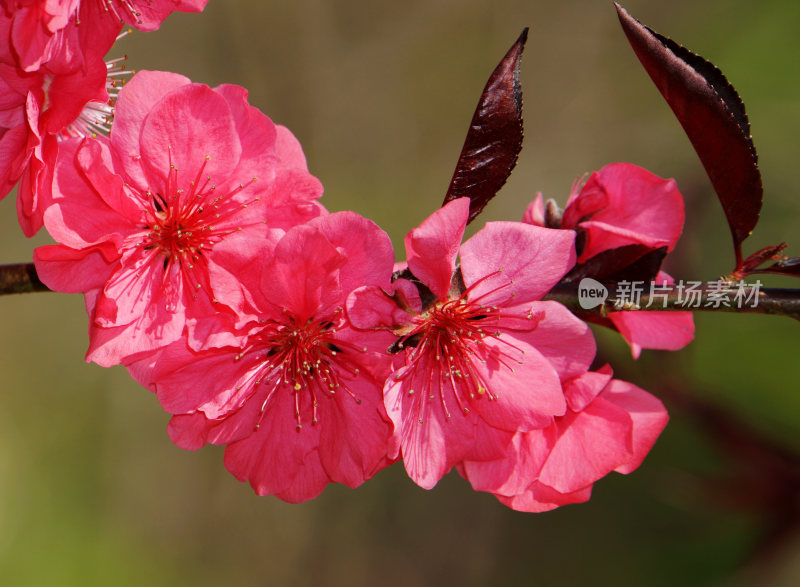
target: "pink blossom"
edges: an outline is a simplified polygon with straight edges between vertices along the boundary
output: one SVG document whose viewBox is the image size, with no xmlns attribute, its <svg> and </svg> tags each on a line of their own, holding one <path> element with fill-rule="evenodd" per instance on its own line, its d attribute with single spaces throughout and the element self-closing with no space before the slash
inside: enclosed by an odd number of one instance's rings
<svg viewBox="0 0 800 587">
<path fill-rule="evenodd" d="M 593 173 L 579 191 L 577 184 L 573 189 L 564 212 L 561 225 L 563 229 L 581 229 L 585 235 L 585 241 L 577 262 L 582 263 L 599 253 L 611 249 L 633 244 L 642 244 L 652 248 L 667 246 L 668 252 L 672 250 L 680 237 L 684 221 L 683 200 L 674 180 L 664 180 L 642 168 L 628 163 L 618 163 L 608 165 Z"/>
<path fill-rule="evenodd" d="M 102 55 L 107 52 L 123 25 L 131 26 L 144 31 L 156 30 L 172 11 L 201 12 L 208 0 L 4 0 L 0 13 L 0 29 L 9 45 L 0 50 L 0 61 L 18 65 L 23 71 L 33 72 L 47 66 L 52 73 L 59 74 L 79 69 L 85 65 L 85 52 L 96 51 Z"/>
<path fill-rule="evenodd" d="M 673 250 L 681 234 L 684 221 L 683 199 L 673 180 L 665 180 L 640 167 L 625 162 L 608 165 L 593 173 L 583 185 L 576 181 L 560 221 L 548 217 L 540 193 L 529 206 L 523 218 L 525 223 L 577 231 L 578 263 L 583 263 L 598 254 L 613 249 L 630 245 L 644 245 L 653 249 L 667 247 L 668 252 Z M 629 344 L 634 357 L 638 358 L 643 348 L 667 350 L 679 350 L 694 338 L 693 318 L 690 312 L 648 312 L 611 312 L 607 317 Z M 672 278 L 661 271 L 655 280 L 657 284 L 672 283 Z"/>
<path fill-rule="evenodd" d="M 574 265 L 573 233 L 510 222 L 490 223 L 461 246 L 470 204 L 464 197 L 441 208 L 405 237 L 409 269 L 394 282 L 392 297 L 375 287 L 359 288 L 348 301 L 348 312 L 356 328 L 392 331 L 396 337 L 394 371 L 384 386 L 386 411 L 396 427 L 391 457 L 402 456 L 409 477 L 424 488 L 433 487 L 453 466 L 465 461 L 486 461 L 501 458 L 517 432 L 547 427 L 567 410 L 560 379 L 585 372 L 595 354 L 594 340 L 587 326 L 557 303 L 538 301 Z"/>
<path fill-rule="evenodd" d="M 71 72 L 84 68 L 91 57 L 86 58 L 88 53 L 104 55 L 112 45 L 121 28 L 119 19 L 110 18 L 104 6 L 105 0 L 96 1 L 66 0 L 6 0 L 0 10 L 0 30 L 3 34 L 3 45 L 0 49 L 0 61 L 17 67 L 26 72 L 36 72 L 46 67 L 49 73 L 57 75 Z"/>
<path fill-rule="evenodd" d="M 589 499 L 593 483 L 613 471 L 627 474 L 638 467 L 667 423 L 668 417 L 663 405 L 658 399 L 632 384 L 611 378 L 610 368 L 595 373 L 589 372 L 565 382 L 568 410 L 548 427 L 516 434 L 509 448 L 501 459 L 489 462 L 466 462 L 458 469 L 477 490 L 492 492 L 502 503 L 516 510 L 532 512 L 548 511 L 564 504 L 584 502 Z"/>
<path fill-rule="evenodd" d="M 247 91 L 235 85 L 211 89 L 174 73 L 140 72 L 121 90 L 111 137 L 72 139 L 61 143 L 54 171 L 52 202 L 43 216 L 48 231 L 59 244 L 37 248 L 35 255 L 37 270 L 44 283 L 56 291 L 84 292 L 90 319 L 90 347 L 86 358 L 105 366 L 133 361 L 138 353 L 150 352 L 178 339 L 188 325 L 190 338 L 194 335 L 193 325 L 200 316 L 234 316 L 210 285 L 208 273 L 214 262 L 214 248 L 231 234 L 241 231 L 257 241 L 271 228 L 283 229 L 319 215 L 322 209 L 315 201 L 322 191 L 319 182 L 308 173 L 300 145 L 287 129 L 277 125 L 247 102 Z"/>
<path fill-rule="evenodd" d="M 375 224 L 349 211 L 321 217 L 291 229 L 275 244 L 267 239 L 249 249 L 247 262 L 237 281 L 244 293 L 241 308 L 247 310 L 231 345 L 216 347 L 206 345 L 193 352 L 180 340 L 161 351 L 148 378 L 164 408 L 175 415 L 168 430 L 172 439 L 182 448 L 196 449 L 208 442 L 227 445 L 224 464 L 240 481 L 248 480 L 259 495 L 274 494 L 287 501 L 298 502 L 316 497 L 330 481 L 356 487 L 390 462 L 386 454 L 392 427 L 384 411 L 381 389 L 389 365 L 384 350 L 392 340 L 389 334 L 354 332 L 343 311 L 346 295 L 357 286 L 389 287 L 393 256 L 390 239 Z M 237 255 L 238 244 L 228 240 L 219 246 L 221 256 Z M 224 272 L 212 267 L 212 281 L 230 282 L 230 266 Z"/>
<path fill-rule="evenodd" d="M 0 197 L 5 196 L 18 181 L 18 219 L 26 236 L 34 235 L 42 227 L 42 214 L 49 201 L 49 189 L 59 141 L 74 136 L 90 136 L 96 132 L 107 132 L 113 115 L 113 103 L 118 91 L 119 76 L 128 74 L 119 64 L 122 59 L 106 62 L 102 59 L 107 46 L 91 45 L 84 56 L 85 61 L 79 65 L 58 72 L 48 63 L 33 71 L 24 71 L 14 63 L 0 62 L 0 147 L 4 155 L 0 164 Z"/>
</svg>

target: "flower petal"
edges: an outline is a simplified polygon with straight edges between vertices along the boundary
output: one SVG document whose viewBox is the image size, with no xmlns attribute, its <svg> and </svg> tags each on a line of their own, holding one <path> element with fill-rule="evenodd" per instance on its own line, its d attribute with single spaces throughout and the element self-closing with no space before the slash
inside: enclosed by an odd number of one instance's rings
<svg viewBox="0 0 800 587">
<path fill-rule="evenodd" d="M 144 191 L 149 187 L 141 167 L 141 157 L 140 138 L 145 119 L 152 108 L 166 95 L 178 88 L 191 84 L 191 80 L 184 76 L 167 72 L 142 70 L 137 73 L 121 88 L 115 108 L 115 113 L 110 138 L 114 148 L 120 154 L 120 162 L 129 180 L 138 188 Z"/>
<path fill-rule="evenodd" d="M 513 295 L 515 305 L 541 299 L 575 264 L 574 240 L 575 234 L 571 231 L 549 229 L 517 222 L 490 222 L 461 247 L 461 269 L 465 285 L 470 289 L 469 298 L 473 300 L 479 298 L 486 305 L 505 303 Z"/>
<path fill-rule="evenodd" d="M 435 212 L 406 235 L 405 242 L 409 268 L 413 274 L 433 292 L 438 299 L 445 299 L 449 291 L 459 249 L 468 218 L 470 202 L 468 198 L 459 198 L 447 204 Z"/>
<path fill-rule="evenodd" d="M 202 84 L 192 84 L 179 87 L 159 100 L 146 117 L 141 132 L 140 142 L 143 167 L 149 180 L 149 189 L 171 193 L 176 189 L 190 189 L 190 182 L 198 183 L 208 181 L 213 184 L 222 184 L 237 166 L 242 152 L 232 114 L 225 98 Z"/>
</svg>

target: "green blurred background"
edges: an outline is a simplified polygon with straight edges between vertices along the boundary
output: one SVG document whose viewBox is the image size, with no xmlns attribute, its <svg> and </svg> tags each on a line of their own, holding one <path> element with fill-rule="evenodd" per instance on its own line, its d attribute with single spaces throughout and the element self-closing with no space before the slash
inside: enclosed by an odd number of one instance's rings
<svg viewBox="0 0 800 587">
<path fill-rule="evenodd" d="M 35 294 L 0 298 L 0 368 L 4 409 L 0 410 L 0 582 L 4 585 L 353 585 L 362 584 L 547 585 L 800 584 L 800 541 L 796 525 L 800 496 L 792 494 L 775 454 L 800 451 L 800 325 L 785 318 L 712 314 L 696 316 L 697 340 L 680 353 L 647 352 L 635 362 L 617 336 L 597 332 L 602 356 L 612 361 L 618 374 L 664 397 L 673 419 L 641 469 L 626 477 L 614 474 L 596 484 L 591 502 L 537 515 L 512 512 L 451 474 L 430 492 L 416 487 L 397 464 L 355 491 L 332 485 L 313 502 L 295 506 L 256 496 L 224 470 L 220 447 L 188 453 L 173 446 L 164 432 L 168 419 L 151 394 L 130 380 L 123 369 L 85 364 L 86 318 L 80 295 Z M 486 77 L 525 25 L 533 27 L 523 61 L 526 142 L 514 175 L 482 219 L 517 219 L 538 189 L 563 203 L 575 177 L 614 161 L 630 161 L 677 181 L 687 201 L 687 228 L 668 268 L 678 279 L 713 279 L 733 268 L 724 218 L 690 144 L 629 48 L 609 0 L 430 0 L 423 2 L 210 0 L 204 15 L 173 14 L 156 33 L 128 35 L 112 53 L 128 53 L 132 68 L 174 70 L 206 84 L 235 83 L 250 89 L 250 102 L 299 136 L 312 170 L 325 184 L 324 204 L 331 210 L 352 209 L 379 222 L 400 246 L 404 234 L 440 204 Z M 793 0 L 761 1 L 628 0 L 630 13 L 722 67 L 747 104 L 766 188 L 762 220 L 745 251 L 784 240 L 800 255 L 800 202 L 796 190 L 800 139 L 800 4 Z M 27 241 L 17 226 L 14 197 L 0 203 L 0 264 L 27 261 L 46 235 Z M 781 520 L 788 529 L 778 537 L 771 529 Z M 788 286 L 788 280 L 766 278 L 764 284 Z"/>
</svg>

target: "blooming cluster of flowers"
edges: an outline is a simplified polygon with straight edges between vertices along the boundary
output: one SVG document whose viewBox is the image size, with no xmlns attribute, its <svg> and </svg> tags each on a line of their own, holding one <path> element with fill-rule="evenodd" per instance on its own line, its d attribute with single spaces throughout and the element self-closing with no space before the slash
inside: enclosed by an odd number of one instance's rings
<svg viewBox="0 0 800 587">
<path fill-rule="evenodd" d="M 62 75 L 85 79 L 119 31 L 120 19 L 151 29 L 171 10 L 201 10 L 205 2 L 110 0 L 99 2 L 5 2 L 6 43 L 3 79 L 39 75 L 19 104 L 9 106 L 2 146 L 11 157 L 2 177 L 9 188 L 25 173 L 33 178 L 20 186 L 20 221 L 28 234 L 43 224 L 57 244 L 37 248 L 34 259 L 40 279 L 52 290 L 84 294 L 90 320 L 87 359 L 104 366 L 123 365 L 173 415 L 167 433 L 177 446 L 196 450 L 208 443 L 226 445 L 225 465 L 236 478 L 249 481 L 256 492 L 296 503 L 316 497 L 331 481 L 354 488 L 399 459 L 415 483 L 429 489 L 453 468 L 473 486 L 517 510 L 540 511 L 588 499 L 594 482 L 612 471 L 628 473 L 640 465 L 668 420 L 662 402 L 637 386 L 614 378 L 609 365 L 592 370 L 596 349 L 590 327 L 559 303 L 542 299 L 575 268 L 604 252 L 632 244 L 672 250 L 683 226 L 683 204 L 675 185 L 629 163 L 607 166 L 575 188 L 562 216 L 536 198 L 521 222 L 492 222 L 462 243 L 471 203 L 465 197 L 448 202 L 406 235 L 406 261 L 398 266 L 390 239 L 377 225 L 353 212 L 330 213 L 318 202 L 323 186 L 310 172 L 295 136 L 248 103 L 246 89 L 228 84 L 212 88 L 173 73 L 140 71 L 118 92 L 108 135 L 75 130 L 78 100 L 60 115 Z M 639 354 L 641 348 L 681 348 L 693 335 L 691 314 L 634 316 L 619 312 L 607 317 Z M 38 49 L 19 50 L 15 30 L 36 24 Z M 110 29 L 100 45 L 82 46 L 88 28 Z M 88 19 L 99 4 L 106 20 Z M 58 146 L 43 157 L 48 136 Z"/>
</svg>

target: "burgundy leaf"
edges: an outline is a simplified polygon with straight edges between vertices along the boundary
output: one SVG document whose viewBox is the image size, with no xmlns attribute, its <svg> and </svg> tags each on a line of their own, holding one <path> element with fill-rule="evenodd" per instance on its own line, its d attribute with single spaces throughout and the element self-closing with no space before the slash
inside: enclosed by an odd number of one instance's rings
<svg viewBox="0 0 800 587">
<path fill-rule="evenodd" d="M 653 249 L 646 246 L 637 244 L 620 247 L 602 252 L 592 257 L 585 262 L 577 265 L 561 280 L 566 283 L 575 282 L 585 277 L 589 277 L 607 283 L 619 282 L 624 280 L 649 282 L 654 279 L 667 252 L 667 247 Z"/>
<path fill-rule="evenodd" d="M 769 260 L 777 260 L 783 258 L 780 254 L 788 245 L 785 243 L 781 243 L 777 245 L 767 246 L 752 254 L 743 261 L 739 273 L 746 275 L 764 263 Z"/>
<path fill-rule="evenodd" d="M 722 205 L 732 234 L 736 253 L 737 269 L 741 266 L 741 244 L 749 235 L 757 223 L 761 207 L 763 191 L 761 177 L 757 164 L 757 156 L 750 134 L 749 124 L 742 101 L 721 72 L 714 65 L 640 23 L 615 3 L 622 27 L 636 55 L 676 116 L 701 160 Z"/>
<path fill-rule="evenodd" d="M 471 201 L 469 218 L 470 222 L 477 216 L 505 183 L 516 163 L 522 144 L 523 135 L 522 114 L 522 92 L 519 80 L 519 67 L 520 59 L 527 37 L 529 28 L 525 28 L 518 39 L 510 49 L 489 78 L 475 111 L 457 165 L 442 205 L 461 197 L 469 197 Z"/>
<path fill-rule="evenodd" d="M 794 258 L 789 258 L 778 262 L 765 268 L 752 271 L 749 273 L 768 273 L 800 277 L 800 257 L 796 257 Z"/>
</svg>

